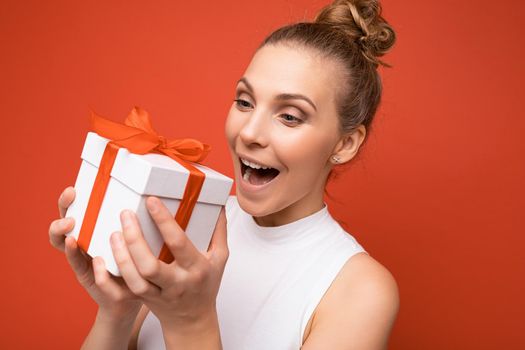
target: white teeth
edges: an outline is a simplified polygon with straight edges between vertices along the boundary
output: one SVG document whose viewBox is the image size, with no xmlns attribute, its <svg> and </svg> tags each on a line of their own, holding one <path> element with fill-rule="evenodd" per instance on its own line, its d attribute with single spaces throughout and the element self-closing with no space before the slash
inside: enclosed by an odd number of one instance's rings
<svg viewBox="0 0 525 350">
<path fill-rule="evenodd" d="M 254 163 L 242 158 L 240 158 L 243 164 L 249 167 L 256 169 L 271 169 L 271 167 L 267 167 L 256 163 Z"/>
<path fill-rule="evenodd" d="M 245 181 L 249 181 L 249 177 L 250 177 L 252 170 L 251 168 L 247 168 L 243 176 L 243 178 Z"/>
</svg>

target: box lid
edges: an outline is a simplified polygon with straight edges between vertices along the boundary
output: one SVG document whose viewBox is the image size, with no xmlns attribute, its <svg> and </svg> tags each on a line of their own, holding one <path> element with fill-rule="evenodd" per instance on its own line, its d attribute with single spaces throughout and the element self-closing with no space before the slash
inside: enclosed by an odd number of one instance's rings
<svg viewBox="0 0 525 350">
<path fill-rule="evenodd" d="M 167 156 L 153 153 L 142 155 L 131 153 L 126 148 L 121 148 L 118 152 L 115 162 L 111 172 L 111 176 L 139 194 L 144 195 L 151 195 L 170 198 L 181 199 L 189 176 L 189 171 L 176 161 Z M 199 202 L 221 205 L 225 204 L 229 195 L 234 180 L 210 168 L 196 163 L 188 162 L 204 173 L 206 177 L 198 199 Z M 81 157 L 85 161 L 98 168 L 106 145 L 110 141 L 93 132 L 88 132 Z"/>
</svg>

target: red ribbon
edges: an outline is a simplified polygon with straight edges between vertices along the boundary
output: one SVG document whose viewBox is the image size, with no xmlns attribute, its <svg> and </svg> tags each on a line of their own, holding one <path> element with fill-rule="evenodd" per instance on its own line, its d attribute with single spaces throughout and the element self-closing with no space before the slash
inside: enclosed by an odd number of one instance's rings
<svg viewBox="0 0 525 350">
<path fill-rule="evenodd" d="M 138 107 L 134 107 L 123 124 L 117 123 L 91 112 L 91 126 L 98 135 L 110 139 L 105 148 L 95 180 L 77 242 L 82 249 L 87 252 L 102 203 L 110 178 L 111 171 L 115 161 L 119 148 L 123 147 L 136 154 L 158 153 L 166 155 L 178 162 L 190 172 L 189 178 L 182 198 L 176 214 L 175 219 L 181 228 L 185 231 L 206 176 L 199 170 L 187 162 L 201 162 L 210 151 L 210 146 L 194 139 L 182 139 L 168 140 L 164 137 L 157 134 L 152 126 L 149 115 L 146 111 Z M 164 243 L 158 258 L 167 263 L 173 262 L 174 257 Z"/>
</svg>

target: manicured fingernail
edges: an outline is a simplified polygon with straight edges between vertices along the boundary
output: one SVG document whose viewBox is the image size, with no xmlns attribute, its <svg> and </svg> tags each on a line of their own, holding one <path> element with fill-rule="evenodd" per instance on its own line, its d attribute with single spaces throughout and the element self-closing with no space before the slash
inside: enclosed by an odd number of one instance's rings
<svg viewBox="0 0 525 350">
<path fill-rule="evenodd" d="M 122 213 L 122 220 L 123 226 L 127 227 L 131 226 L 132 222 L 131 212 L 128 210 L 124 210 Z"/>
<path fill-rule="evenodd" d="M 148 200 L 148 207 L 151 212 L 155 212 L 157 211 L 159 206 L 158 205 L 158 199 L 154 197 L 150 197 Z"/>
<path fill-rule="evenodd" d="M 111 235 L 111 240 L 113 245 L 117 247 L 121 247 L 123 244 L 123 242 L 122 237 L 120 232 L 115 232 Z"/>
</svg>

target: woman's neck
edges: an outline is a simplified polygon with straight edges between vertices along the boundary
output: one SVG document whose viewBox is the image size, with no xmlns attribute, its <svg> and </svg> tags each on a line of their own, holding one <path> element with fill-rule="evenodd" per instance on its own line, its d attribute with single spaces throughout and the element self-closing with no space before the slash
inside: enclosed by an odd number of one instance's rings
<svg viewBox="0 0 525 350">
<path fill-rule="evenodd" d="M 269 227 L 285 225 L 308 216 L 320 210 L 325 206 L 323 196 L 324 190 L 319 193 L 311 192 L 306 196 L 286 207 L 274 213 L 258 217 L 253 217 L 256 223 L 260 226 Z"/>
</svg>

